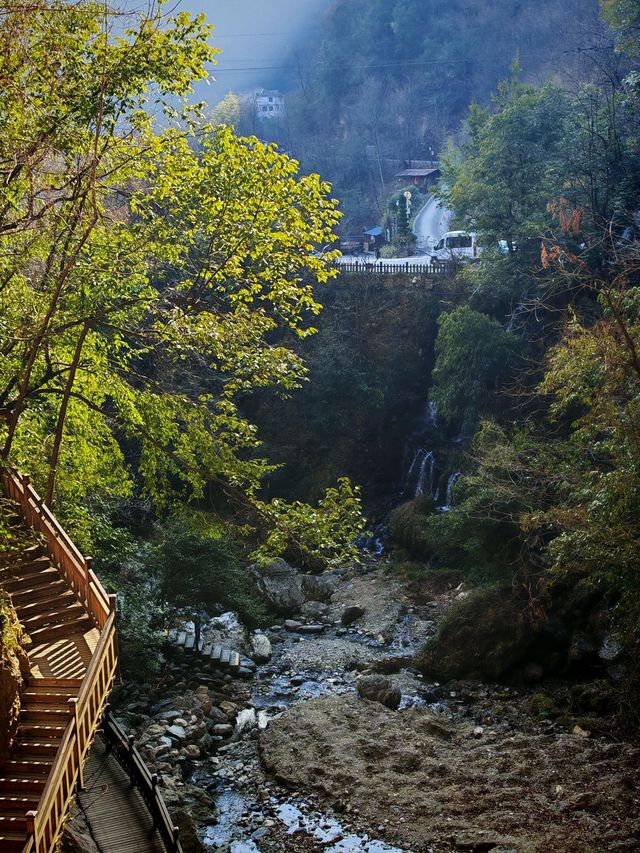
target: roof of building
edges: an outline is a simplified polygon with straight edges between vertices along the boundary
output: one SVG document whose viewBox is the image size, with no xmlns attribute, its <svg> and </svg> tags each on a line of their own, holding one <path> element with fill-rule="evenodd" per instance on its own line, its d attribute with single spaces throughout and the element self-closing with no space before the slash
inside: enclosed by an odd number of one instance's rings
<svg viewBox="0 0 640 853">
<path fill-rule="evenodd" d="M 414 168 L 406 169 L 397 173 L 396 172 L 396 177 L 417 177 L 434 175 L 436 173 L 440 174 L 440 169 L 431 167 L 429 168 Z"/>
<path fill-rule="evenodd" d="M 256 97 L 269 97 L 284 98 L 283 94 L 277 90 L 273 90 L 261 89 L 256 93 Z"/>
<path fill-rule="evenodd" d="M 381 236 L 383 233 L 383 228 L 380 226 L 375 226 L 364 230 L 364 234 L 371 236 Z"/>
</svg>

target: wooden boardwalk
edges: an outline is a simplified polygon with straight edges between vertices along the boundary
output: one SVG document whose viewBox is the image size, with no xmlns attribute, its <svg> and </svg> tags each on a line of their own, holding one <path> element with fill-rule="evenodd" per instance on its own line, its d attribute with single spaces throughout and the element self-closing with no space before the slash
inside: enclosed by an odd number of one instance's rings
<svg viewBox="0 0 640 853">
<path fill-rule="evenodd" d="M 97 736 L 84 769 L 84 789 L 78 793 L 71 823 L 85 824 L 101 853 L 165 853 L 166 848 L 158 831 L 153 826 L 152 819 L 140 792 L 130 786 L 129 776 L 106 746 L 101 736 Z"/>
</svg>

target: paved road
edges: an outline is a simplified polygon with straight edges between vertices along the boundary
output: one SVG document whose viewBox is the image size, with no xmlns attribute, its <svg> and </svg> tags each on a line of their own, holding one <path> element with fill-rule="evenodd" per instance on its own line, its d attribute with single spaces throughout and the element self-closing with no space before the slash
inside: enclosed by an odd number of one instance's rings
<svg viewBox="0 0 640 853">
<path fill-rule="evenodd" d="M 427 251 L 432 248 L 449 228 L 452 212 L 439 206 L 432 195 L 414 220 L 413 231 L 417 239 L 417 251 Z"/>
</svg>

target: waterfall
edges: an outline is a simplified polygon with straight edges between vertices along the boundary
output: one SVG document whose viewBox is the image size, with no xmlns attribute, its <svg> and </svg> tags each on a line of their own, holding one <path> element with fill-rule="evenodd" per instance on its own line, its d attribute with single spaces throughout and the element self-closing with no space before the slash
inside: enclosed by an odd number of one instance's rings
<svg viewBox="0 0 640 853">
<path fill-rule="evenodd" d="M 414 497 L 424 496 L 428 480 L 428 490 L 426 492 L 430 497 L 433 496 L 433 486 L 435 463 L 435 457 L 432 451 L 426 451 L 422 449 L 416 453 L 416 460 L 421 455 L 421 459 Z"/>
<path fill-rule="evenodd" d="M 453 487 L 462 474 L 459 470 L 450 475 L 447 481 L 446 490 L 445 504 L 438 508 L 440 512 L 448 512 L 453 503 Z"/>
<path fill-rule="evenodd" d="M 436 430 L 438 426 L 438 415 L 437 404 L 435 401 L 429 400 L 427 403 L 426 421 L 426 425 Z"/>
</svg>

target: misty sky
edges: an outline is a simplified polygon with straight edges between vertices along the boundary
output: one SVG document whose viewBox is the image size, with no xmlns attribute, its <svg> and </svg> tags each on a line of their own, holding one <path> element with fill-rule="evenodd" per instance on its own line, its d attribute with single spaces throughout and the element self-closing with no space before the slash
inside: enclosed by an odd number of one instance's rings
<svg viewBox="0 0 640 853">
<path fill-rule="evenodd" d="M 290 63 L 292 50 L 299 41 L 301 34 L 316 22 L 331 0 L 182 0 L 179 8 L 194 12 L 204 11 L 211 23 L 215 24 L 213 43 L 224 51 L 218 58 L 218 65 L 211 70 L 216 79 L 210 86 L 198 87 L 198 95 L 212 103 L 218 101 L 229 90 L 240 91 L 271 83 L 275 72 L 266 69 Z"/>
</svg>

